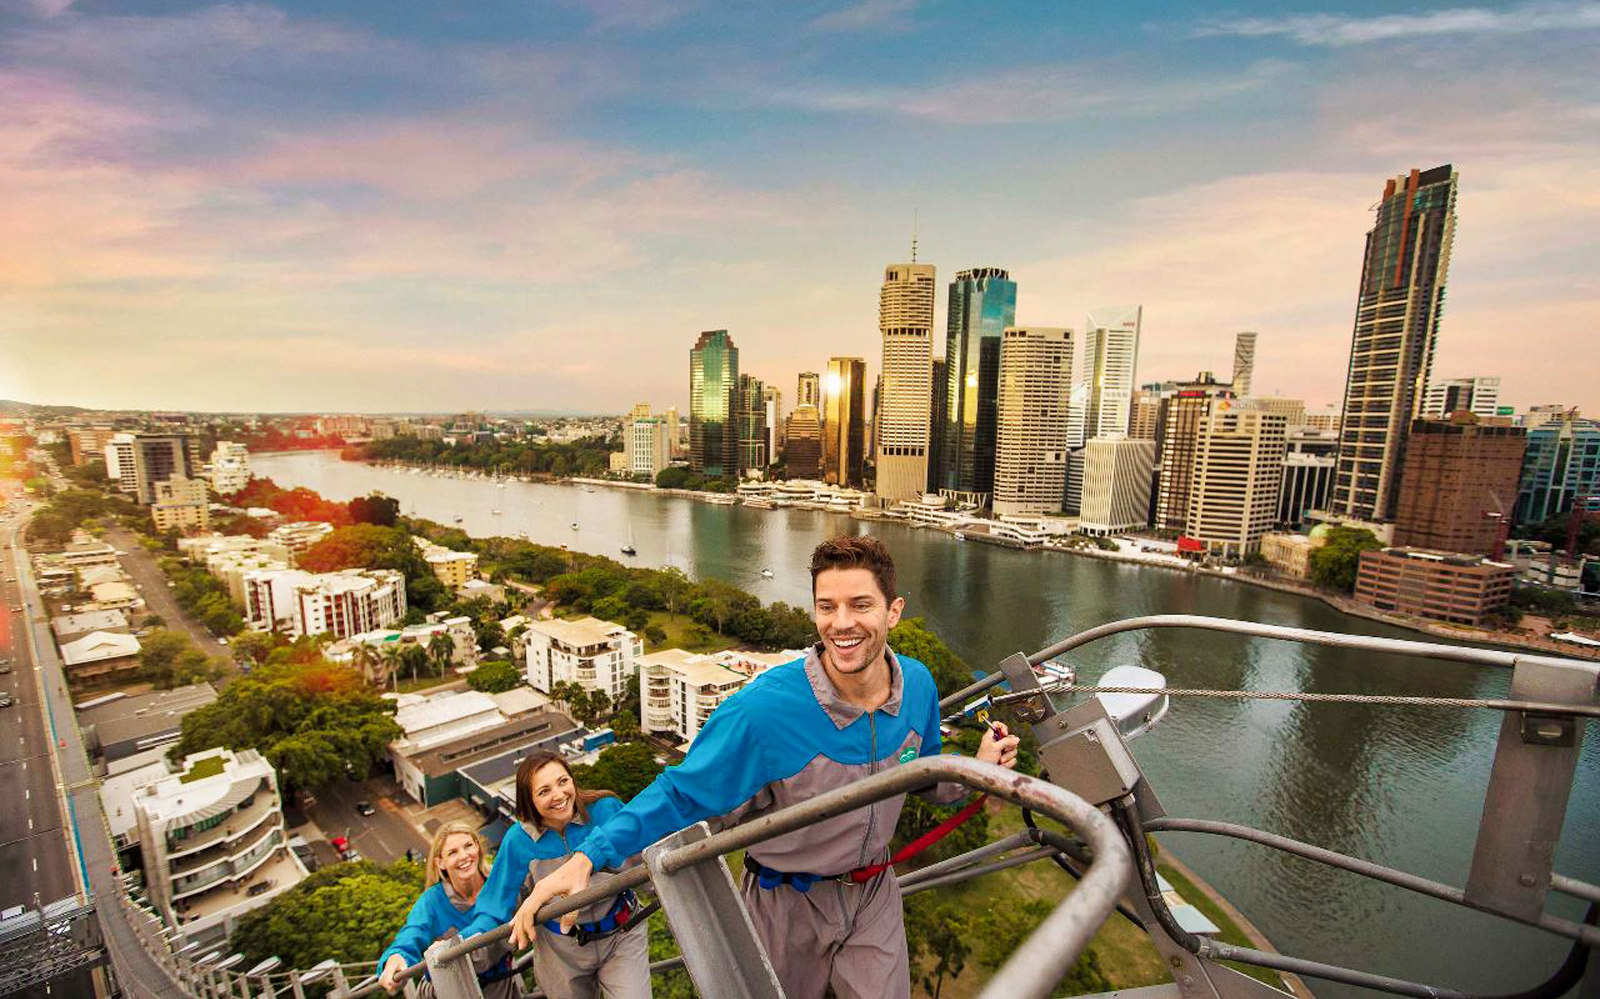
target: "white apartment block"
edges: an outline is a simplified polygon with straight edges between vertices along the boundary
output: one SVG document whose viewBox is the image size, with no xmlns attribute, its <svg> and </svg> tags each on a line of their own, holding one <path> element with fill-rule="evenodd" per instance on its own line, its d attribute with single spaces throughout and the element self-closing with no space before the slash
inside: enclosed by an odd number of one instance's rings
<svg viewBox="0 0 1600 999">
<path fill-rule="evenodd" d="M 293 553 L 303 552 L 333 533 L 333 525 L 323 522 L 310 521 L 285 524 L 273 529 L 267 536 L 269 540 L 285 546 Z"/>
<path fill-rule="evenodd" d="M 936 290 L 934 265 L 912 263 L 887 266 L 881 288 L 879 329 L 882 336 L 882 379 L 876 428 L 876 494 L 888 501 L 916 500 L 927 490 L 930 433 L 932 378 L 932 336 Z"/>
<path fill-rule="evenodd" d="M 527 681 L 535 690 L 548 694 L 559 681 L 575 682 L 587 690 L 599 690 L 614 698 L 622 693 L 629 677 L 633 676 L 643 652 L 643 641 L 621 625 L 589 617 L 574 620 L 541 620 L 529 622 L 523 634 Z"/>
<path fill-rule="evenodd" d="M 1079 446 L 1088 439 L 1115 433 L 1127 433 L 1130 421 L 1130 409 L 1135 383 L 1143 307 L 1135 305 L 1094 310 L 1088 314 L 1084 334 L 1079 340 L 1082 348 L 1075 352 L 1074 405 L 1081 405 L 1081 424 L 1076 414 L 1072 446 Z"/>
<path fill-rule="evenodd" d="M 291 636 L 329 634 L 336 640 L 394 625 L 406 616 L 405 578 L 396 570 L 346 570 L 334 573 L 316 574 L 290 569 L 245 572 L 242 583 L 247 622 L 253 629 L 281 631 Z"/>
<path fill-rule="evenodd" d="M 623 472 L 630 476 L 647 476 L 652 480 L 671 463 L 672 431 L 665 416 L 653 416 L 647 402 L 635 406 L 623 423 Z"/>
<path fill-rule="evenodd" d="M 254 750 L 234 751 L 218 748 L 187 756 L 177 770 L 138 789 L 131 795 L 150 901 L 170 926 L 191 942 L 221 940 L 244 913 L 264 904 L 300 881 L 307 873 L 287 847 L 284 818 L 275 769 Z"/>
<path fill-rule="evenodd" d="M 151 514 L 157 531 L 164 532 L 171 530 L 209 530 L 209 503 L 206 483 L 202 480 L 182 477 L 174 477 L 154 483 L 154 501 L 151 506 Z"/>
<path fill-rule="evenodd" d="M 478 573 L 479 557 L 476 553 L 450 549 L 419 537 L 414 539 L 423 557 L 441 583 L 448 588 L 453 590 L 476 578 Z"/>
<path fill-rule="evenodd" d="M 218 441 L 211 458 L 210 473 L 212 488 L 221 495 L 228 495 L 239 492 L 247 486 L 251 478 L 248 450 L 244 444 L 236 442 Z"/>
<path fill-rule="evenodd" d="M 1154 440 L 1108 436 L 1091 439 L 1084 447 L 1084 467 L 1079 529 L 1085 534 L 1108 535 L 1148 524 L 1151 487 L 1156 452 Z"/>
<path fill-rule="evenodd" d="M 138 479 L 135 453 L 136 449 L 136 439 L 132 433 L 120 433 L 112 436 L 104 448 L 104 452 L 107 476 L 119 491 L 136 496 L 138 489 Z"/>
<path fill-rule="evenodd" d="M 688 747 L 717 706 L 763 671 L 803 657 L 803 651 L 789 651 L 773 654 L 748 653 L 730 650 L 713 654 L 694 654 L 681 649 L 666 649 L 640 658 L 642 714 L 641 730 L 654 735 L 672 733 L 681 739 L 681 748 Z"/>
<path fill-rule="evenodd" d="M 1235 400 L 1213 399 L 1207 414 L 1201 417 L 1193 462 L 1193 473 L 1185 533 L 1205 543 L 1208 552 L 1238 559 L 1257 550 L 1261 539 L 1275 521 L 1285 453 L 1286 421 L 1282 414 L 1266 412 Z"/>
<path fill-rule="evenodd" d="M 1000 349 L 997 401 L 997 440 L 992 504 L 995 515 L 1029 515 L 1061 510 L 1068 463 L 1068 438 L 1074 368 L 1073 331 L 1067 328 L 1009 327 L 1003 331 Z"/>
<path fill-rule="evenodd" d="M 1425 417 L 1442 418 L 1452 411 L 1467 410 L 1480 417 L 1492 417 L 1498 414 L 1501 378 L 1488 376 L 1473 376 L 1432 381 L 1426 387 L 1423 398 L 1421 415 Z"/>
</svg>

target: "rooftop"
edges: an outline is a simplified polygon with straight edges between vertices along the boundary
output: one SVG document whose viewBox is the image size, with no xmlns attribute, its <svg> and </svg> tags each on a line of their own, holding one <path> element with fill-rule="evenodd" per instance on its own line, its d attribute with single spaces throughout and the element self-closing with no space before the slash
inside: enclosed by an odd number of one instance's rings
<svg viewBox="0 0 1600 999">
<path fill-rule="evenodd" d="M 236 805 L 254 791 L 262 777 L 272 772 L 272 767 L 254 750 L 231 751 L 219 748 L 185 758 L 183 769 L 147 787 L 135 800 L 137 807 L 147 813 L 155 823 L 182 825 L 201 821 Z"/>
<path fill-rule="evenodd" d="M 140 651 L 140 643 L 133 635 L 96 631 L 61 646 L 61 659 L 67 667 L 137 655 Z"/>
<path fill-rule="evenodd" d="M 126 614 L 119 610 L 102 610 L 74 614 L 62 615 L 52 618 L 51 627 L 58 639 L 68 636 L 80 635 L 93 631 L 115 631 L 128 628 L 129 624 Z"/>
<path fill-rule="evenodd" d="M 489 695 L 480 691 L 468 690 L 449 692 L 408 703 L 403 697 L 394 718 L 406 734 L 405 740 L 410 741 L 433 729 L 488 712 L 498 712 L 498 703 Z"/>
<path fill-rule="evenodd" d="M 611 642 L 618 636 L 629 633 L 622 625 L 597 619 L 591 616 L 568 621 L 559 619 L 528 622 L 527 631 L 540 633 L 570 646 L 590 646 Z"/>
</svg>

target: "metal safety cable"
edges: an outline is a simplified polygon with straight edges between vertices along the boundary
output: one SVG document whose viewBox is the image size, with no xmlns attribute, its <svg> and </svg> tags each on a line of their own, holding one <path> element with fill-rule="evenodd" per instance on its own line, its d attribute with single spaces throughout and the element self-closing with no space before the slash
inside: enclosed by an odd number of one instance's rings
<svg viewBox="0 0 1600 999">
<path fill-rule="evenodd" d="M 1396 706 L 1464 708 L 1578 715 L 1600 718 L 1600 705 L 1586 705 L 1501 699 L 1492 699 L 1272 691 L 1255 691 L 1114 686 L 1099 686 L 1088 684 L 1062 684 L 1049 687 L 1047 692 L 1153 694 L 1186 697 L 1298 701 Z M 1035 696 L 1044 691 L 1025 690 L 992 696 L 991 701 L 998 705 Z"/>
</svg>

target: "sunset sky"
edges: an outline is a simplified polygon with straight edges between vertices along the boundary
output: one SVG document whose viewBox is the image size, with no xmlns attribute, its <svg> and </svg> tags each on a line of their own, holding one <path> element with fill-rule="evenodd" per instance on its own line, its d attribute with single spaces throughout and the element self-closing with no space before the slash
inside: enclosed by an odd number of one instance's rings
<svg viewBox="0 0 1600 999">
<path fill-rule="evenodd" d="M 1140 382 L 1229 369 L 1235 331 L 1260 332 L 1255 387 L 1325 405 L 1341 395 L 1364 233 L 1387 176 L 1449 162 L 1460 171 L 1459 221 L 1435 376 L 1500 375 L 1507 404 L 1565 403 L 1600 414 L 1600 3 L 1255 5 L 763 0 L 447 0 L 441 3 L 237 4 L 0 0 L 0 398 L 98 407 L 252 411 L 624 410 L 637 401 L 686 406 L 688 351 L 700 329 L 729 328 L 747 371 L 778 385 L 792 406 L 795 373 L 853 353 L 877 373 L 876 295 L 884 264 L 907 259 L 915 212 L 922 260 L 937 264 L 941 289 L 961 268 L 1002 265 L 1017 279 L 1020 323 L 1079 327 L 1090 308 L 1143 303 Z"/>
</svg>

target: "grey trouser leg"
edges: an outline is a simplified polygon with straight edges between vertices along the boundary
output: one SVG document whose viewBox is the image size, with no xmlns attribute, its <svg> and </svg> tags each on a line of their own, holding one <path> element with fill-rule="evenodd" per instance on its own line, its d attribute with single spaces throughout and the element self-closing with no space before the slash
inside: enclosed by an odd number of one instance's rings
<svg viewBox="0 0 1600 999">
<path fill-rule="evenodd" d="M 901 896 L 895 878 L 881 876 L 866 886 L 847 886 L 837 882 L 818 882 L 805 894 L 786 886 L 762 890 L 748 872 L 743 879 L 743 895 L 757 933 L 771 960 L 787 999 L 821 999 L 830 983 L 839 999 L 909 999 L 910 985 Z"/>
<path fill-rule="evenodd" d="M 543 927 L 539 927 L 534 964 L 536 983 L 544 989 L 549 999 L 598 999 L 603 994 L 609 999 L 650 999 L 650 986 L 647 927 L 642 925 L 583 946 L 570 936 L 553 933 Z"/>
</svg>

